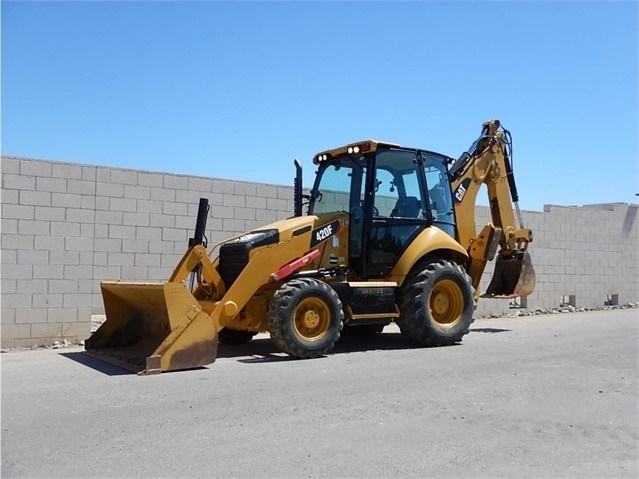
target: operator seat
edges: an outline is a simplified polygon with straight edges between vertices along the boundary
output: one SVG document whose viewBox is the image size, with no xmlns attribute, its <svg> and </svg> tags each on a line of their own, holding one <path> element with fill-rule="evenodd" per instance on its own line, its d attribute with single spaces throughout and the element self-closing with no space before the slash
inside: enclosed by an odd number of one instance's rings
<svg viewBox="0 0 639 479">
<path fill-rule="evenodd" d="M 391 212 L 391 217 L 396 217 L 417 218 L 419 214 L 421 207 L 420 202 L 417 197 L 411 196 L 400 198 L 398 199 L 394 208 Z"/>
</svg>

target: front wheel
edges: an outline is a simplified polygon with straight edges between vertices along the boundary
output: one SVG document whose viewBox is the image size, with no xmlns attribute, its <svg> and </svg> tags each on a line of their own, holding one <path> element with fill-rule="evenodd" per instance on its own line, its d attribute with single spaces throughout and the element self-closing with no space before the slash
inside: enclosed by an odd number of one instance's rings
<svg viewBox="0 0 639 479">
<path fill-rule="evenodd" d="M 342 304 L 336 292 L 327 284 L 315 279 L 303 278 L 292 280 L 284 284 L 274 295 L 269 305 L 268 320 L 268 327 L 272 339 L 281 350 L 292 356 L 300 358 L 314 358 L 324 354 L 333 347 L 335 342 L 339 339 L 343 324 L 343 316 Z"/>
<path fill-rule="evenodd" d="M 426 265 L 422 270 L 410 275 L 402 287 L 400 303 L 400 316 L 396 321 L 403 335 L 410 341 L 420 345 L 431 346 L 450 345 L 461 341 L 462 337 L 469 332 L 469 328 L 473 320 L 473 314 L 476 304 L 471 279 L 461 266 L 448 260 L 442 260 Z"/>
</svg>

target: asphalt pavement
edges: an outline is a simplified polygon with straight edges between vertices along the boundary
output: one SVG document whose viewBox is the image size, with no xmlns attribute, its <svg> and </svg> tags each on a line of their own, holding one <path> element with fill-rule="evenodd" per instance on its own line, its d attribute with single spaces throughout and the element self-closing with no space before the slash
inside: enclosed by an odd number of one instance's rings
<svg viewBox="0 0 639 479">
<path fill-rule="evenodd" d="M 343 338 L 330 355 L 312 360 L 293 360 L 278 352 L 265 334 L 243 346 L 220 346 L 217 362 L 207 368 L 139 377 L 85 356 L 79 347 L 51 350 L 14 351 L 1 355 L 1 427 L 2 477 L 110 477 L 237 477 L 241 478 L 436 477 L 536 478 L 639 477 L 638 385 L 639 381 L 639 309 L 477 320 L 461 345 L 438 348 L 414 348 L 406 345 L 394 325 L 372 339 Z"/>
</svg>

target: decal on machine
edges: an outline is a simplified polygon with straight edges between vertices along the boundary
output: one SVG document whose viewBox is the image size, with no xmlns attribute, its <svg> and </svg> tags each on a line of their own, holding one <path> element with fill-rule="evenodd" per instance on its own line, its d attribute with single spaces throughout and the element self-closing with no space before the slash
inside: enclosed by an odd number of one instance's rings
<svg viewBox="0 0 639 479">
<path fill-rule="evenodd" d="M 469 185 L 470 185 L 471 180 L 470 178 L 466 178 L 455 190 L 453 194 L 455 204 L 459 204 L 461 203 Z"/>
<path fill-rule="evenodd" d="M 339 220 L 335 220 L 312 231 L 311 247 L 315 246 L 320 243 L 335 235 L 339 230 Z"/>
</svg>

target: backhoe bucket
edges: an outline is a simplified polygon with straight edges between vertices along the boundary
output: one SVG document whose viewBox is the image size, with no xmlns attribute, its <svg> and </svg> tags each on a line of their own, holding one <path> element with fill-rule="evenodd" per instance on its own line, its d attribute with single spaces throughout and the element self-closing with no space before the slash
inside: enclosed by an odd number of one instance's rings
<svg viewBox="0 0 639 479">
<path fill-rule="evenodd" d="M 528 251 L 508 258 L 503 258 L 500 254 L 495 265 L 494 274 L 486 292 L 482 297 L 495 298 L 504 298 L 525 297 L 533 292 L 536 282 L 536 275 Z"/>
<path fill-rule="evenodd" d="M 188 369 L 214 363 L 217 351 L 217 331 L 210 317 L 182 283 L 133 283 L 110 281 L 100 283 L 106 314 L 106 322 L 84 343 L 88 354 L 111 364 L 142 374 L 149 374 L 172 370 Z"/>
</svg>

